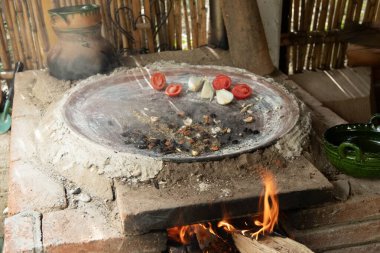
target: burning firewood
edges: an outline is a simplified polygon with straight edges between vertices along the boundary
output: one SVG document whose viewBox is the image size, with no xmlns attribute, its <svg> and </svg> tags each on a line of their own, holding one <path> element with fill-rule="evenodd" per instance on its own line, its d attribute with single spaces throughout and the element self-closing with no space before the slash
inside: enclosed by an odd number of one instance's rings
<svg viewBox="0 0 380 253">
<path fill-rule="evenodd" d="M 241 253 L 250 253 L 254 252 L 271 253 L 287 253 L 291 252 L 304 253 L 313 253 L 310 249 L 303 245 L 289 238 L 285 238 L 278 236 L 266 236 L 259 240 L 256 240 L 245 236 L 239 233 L 235 233 L 232 235 L 235 245 Z"/>
</svg>

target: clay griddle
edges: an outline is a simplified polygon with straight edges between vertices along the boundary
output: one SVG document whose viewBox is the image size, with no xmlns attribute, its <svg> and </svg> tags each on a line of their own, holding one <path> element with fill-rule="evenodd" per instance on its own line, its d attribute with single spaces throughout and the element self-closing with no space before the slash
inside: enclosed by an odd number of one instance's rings
<svg viewBox="0 0 380 253">
<path fill-rule="evenodd" d="M 168 161 L 183 162 L 217 160 L 227 157 L 236 156 L 240 154 L 262 148 L 272 144 L 293 128 L 299 117 L 299 109 L 296 100 L 277 84 L 238 69 L 230 68 L 222 71 L 216 67 L 210 66 L 179 66 L 177 67 L 163 67 L 158 70 L 143 68 L 136 69 L 128 72 L 121 72 L 97 81 L 90 82 L 73 92 L 67 100 L 64 106 L 63 116 L 72 130 L 77 133 L 96 143 L 119 152 L 126 152 L 155 157 Z M 176 126 L 183 125 L 183 119 L 177 115 L 182 111 L 195 122 L 200 122 L 203 115 L 216 114 L 216 120 L 221 122 L 224 128 L 231 128 L 231 132 L 222 142 L 220 150 L 213 152 L 205 152 L 197 156 L 178 152 L 166 154 L 151 150 L 138 148 L 136 145 L 126 144 L 124 136 L 129 133 L 136 132 L 149 134 L 153 132 L 151 121 L 151 117 L 158 117 L 161 122 Z M 222 73 L 231 77 L 233 83 L 246 83 L 252 87 L 254 94 L 247 100 L 236 100 L 231 104 L 224 106 L 217 104 L 215 98 L 212 102 L 200 98 L 199 93 L 187 92 L 187 83 L 190 76 L 202 76 L 213 80 L 216 75 Z M 157 71 L 164 72 L 168 83 L 182 83 L 184 88 L 181 96 L 172 98 L 168 97 L 164 93 L 152 89 L 149 82 L 151 74 Z M 254 104 L 251 108 L 255 121 L 249 124 L 244 123 L 241 111 L 242 104 Z"/>
</svg>

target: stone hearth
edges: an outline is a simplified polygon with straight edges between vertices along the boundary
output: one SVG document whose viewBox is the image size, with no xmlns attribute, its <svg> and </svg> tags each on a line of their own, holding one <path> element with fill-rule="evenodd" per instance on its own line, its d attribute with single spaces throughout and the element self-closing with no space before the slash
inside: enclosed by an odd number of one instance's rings
<svg viewBox="0 0 380 253">
<path fill-rule="evenodd" d="M 274 147 L 215 162 L 198 162 L 190 165 L 161 162 L 162 169 L 149 180 L 141 183 L 132 182 L 122 175 L 110 176 L 93 163 L 89 162 L 87 167 L 75 166 L 75 162 L 64 164 L 57 162 L 66 154 L 57 153 L 56 160 L 41 161 L 39 152 L 44 151 L 48 152 L 49 147 L 41 148 L 43 133 L 35 130 L 41 129 L 41 123 L 50 107 L 71 89 L 69 83 L 57 80 L 49 76 L 46 71 L 28 71 L 17 74 L 13 113 L 9 183 L 9 216 L 5 222 L 5 252 L 32 251 L 67 252 L 160 252 L 166 248 L 166 228 L 177 225 L 187 224 L 219 219 L 227 214 L 231 217 L 239 217 L 255 213 L 262 186 L 259 176 L 260 168 L 267 168 L 273 172 L 278 182 L 280 205 L 281 210 L 298 208 L 320 203 L 330 198 L 332 186 L 324 176 L 307 160 L 302 155 L 289 160 L 279 155 L 278 150 Z M 71 146 L 69 151 L 79 156 L 86 156 L 88 150 L 81 147 Z M 52 131 L 49 136 L 58 146 L 65 142 L 65 133 L 57 138 Z M 164 176 L 173 180 L 162 185 L 159 179 Z M 263 156 L 272 158 L 261 164 L 260 160 Z M 100 157 L 89 157 L 87 161 L 98 161 Z M 219 177 L 220 173 L 229 174 L 229 177 Z M 66 134 L 71 134 L 68 128 Z"/>
</svg>

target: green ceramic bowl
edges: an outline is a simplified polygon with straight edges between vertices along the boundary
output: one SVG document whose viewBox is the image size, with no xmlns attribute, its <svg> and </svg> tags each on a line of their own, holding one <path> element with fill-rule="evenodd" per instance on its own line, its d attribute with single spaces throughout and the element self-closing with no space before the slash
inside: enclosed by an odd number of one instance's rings
<svg viewBox="0 0 380 253">
<path fill-rule="evenodd" d="M 331 164 L 344 173 L 355 177 L 376 178 L 380 178 L 380 114 L 375 114 L 367 124 L 345 124 L 332 127 L 327 130 L 324 135 L 324 147 L 327 157 Z"/>
</svg>

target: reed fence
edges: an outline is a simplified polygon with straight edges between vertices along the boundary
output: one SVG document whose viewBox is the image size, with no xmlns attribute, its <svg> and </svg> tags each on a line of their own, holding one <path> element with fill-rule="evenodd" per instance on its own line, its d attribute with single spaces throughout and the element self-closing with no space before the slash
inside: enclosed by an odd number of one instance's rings
<svg viewBox="0 0 380 253">
<path fill-rule="evenodd" d="M 289 15 L 287 31 L 282 35 L 282 45 L 286 45 L 287 49 L 287 61 L 288 73 L 294 73 L 301 72 L 305 69 L 312 70 L 321 69 L 340 68 L 345 65 L 345 61 L 347 46 L 347 41 L 345 40 L 347 33 L 353 32 L 351 29 L 357 25 L 371 24 L 380 21 L 380 0 L 291 0 L 290 5 L 288 9 Z"/>
<path fill-rule="evenodd" d="M 96 4 L 101 7 L 102 23 L 102 35 L 112 43 L 120 54 L 127 53 L 148 53 L 169 50 L 193 49 L 207 44 L 207 0 L 37 0 L 0 0 L 1 13 L 0 18 L 0 61 L 4 70 L 11 70 L 11 63 L 19 60 L 25 63 L 26 69 L 37 69 L 46 67 L 46 55 L 51 47 L 55 44 L 57 39 L 50 25 L 50 19 L 46 10 L 66 6 L 86 4 Z"/>
</svg>

